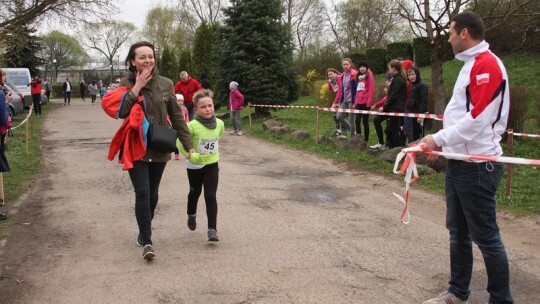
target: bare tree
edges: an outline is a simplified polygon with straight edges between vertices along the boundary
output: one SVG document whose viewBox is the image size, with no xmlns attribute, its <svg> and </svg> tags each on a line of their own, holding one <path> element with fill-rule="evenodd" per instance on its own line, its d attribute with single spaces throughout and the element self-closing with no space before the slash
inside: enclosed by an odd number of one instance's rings
<svg viewBox="0 0 540 304">
<path fill-rule="evenodd" d="M 195 31 L 201 22 L 205 21 L 209 25 L 213 25 L 219 22 L 223 17 L 222 12 L 222 8 L 224 8 L 227 2 L 226 0 L 176 0 L 176 5 L 175 10 L 176 10 L 179 22 L 182 24 L 193 38 Z"/>
<path fill-rule="evenodd" d="M 109 21 L 107 22 L 90 24 L 85 27 L 83 32 L 79 34 L 83 37 L 83 45 L 104 55 L 110 66 L 112 78 L 114 71 L 114 59 L 117 54 L 124 43 L 129 42 L 136 30 L 136 26 L 132 23 L 120 21 Z"/>
<path fill-rule="evenodd" d="M 55 20 L 69 20 L 70 23 L 85 22 L 92 19 L 96 20 L 96 14 L 95 12 L 99 10 L 102 18 L 107 17 L 107 15 L 115 13 L 117 9 L 114 4 L 115 1 L 109 0 L 43 0 L 39 1 L 35 0 L 0 0 L 0 31 L 9 25 L 15 26 L 32 23 L 43 19 L 55 17 Z"/>
<path fill-rule="evenodd" d="M 321 0 L 282 0 L 282 4 L 284 8 L 282 20 L 290 29 L 295 43 L 295 48 L 300 58 L 304 57 L 306 53 L 306 45 L 316 39 L 324 29 L 324 15 L 325 7 Z"/>
<path fill-rule="evenodd" d="M 166 46 L 174 50 L 181 50 L 185 44 L 186 35 L 175 17 L 176 12 L 166 7 L 154 7 L 147 14 L 144 27 L 142 33 L 148 41 L 151 41 L 157 49 L 161 50 Z"/>
<path fill-rule="evenodd" d="M 337 5 L 331 0 L 331 7 L 326 10 L 326 18 L 342 53 L 347 51 L 364 52 L 369 48 L 383 47 L 388 43 L 397 38 L 404 29 L 405 24 L 401 24 L 402 17 L 397 13 L 399 7 L 395 1 L 389 0 L 348 0 Z"/>
<path fill-rule="evenodd" d="M 445 52 L 449 51 L 446 41 L 451 18 L 466 8 L 474 10 L 478 0 L 399 0 L 400 13 L 408 22 L 413 33 L 418 37 L 427 37 L 431 42 L 431 51 L 430 60 L 432 75 L 432 89 L 435 100 L 435 106 L 434 111 L 437 113 L 443 113 L 446 106 L 447 99 L 442 76 L 443 69 L 442 66 Z M 524 7 L 539 0 L 512 1 L 510 0 L 505 1 L 497 0 L 491 3 L 493 9 L 483 18 L 495 18 L 495 11 L 500 16 L 499 21 L 491 24 L 488 30 L 492 30 L 504 25 L 508 18 L 511 18 Z M 529 13 L 538 17 L 539 11 Z M 498 7 L 503 9 L 495 9 Z"/>
<path fill-rule="evenodd" d="M 349 0 L 339 6 L 341 14 L 341 28 L 343 33 L 346 38 L 345 41 L 350 51 L 365 52 L 368 48 L 385 47 L 400 30 L 400 26 L 401 16 L 397 13 L 398 7 L 395 1 L 387 0 Z"/>
</svg>

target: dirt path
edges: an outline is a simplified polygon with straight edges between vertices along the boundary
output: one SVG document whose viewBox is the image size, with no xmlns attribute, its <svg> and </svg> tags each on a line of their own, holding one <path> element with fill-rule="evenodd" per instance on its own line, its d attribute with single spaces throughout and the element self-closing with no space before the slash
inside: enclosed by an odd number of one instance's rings
<svg viewBox="0 0 540 304">
<path fill-rule="evenodd" d="M 404 191 L 402 182 L 360 171 L 352 171 L 341 165 L 301 152 L 270 144 L 248 136 L 234 137 L 227 134 L 221 144 L 218 228 L 221 242 L 215 246 L 207 243 L 203 200 L 200 204 L 198 231 L 192 232 L 186 228 L 185 204 L 188 188 L 183 161 L 169 161 L 160 190 L 160 199 L 154 224 L 154 241 L 157 257 L 150 263 L 142 259 L 142 249 L 136 246 L 137 229 L 133 206 L 134 196 L 127 172 L 122 172 L 118 163 L 106 161 L 108 142 L 120 122 L 106 117 L 98 105 L 74 101 L 70 107 L 59 106 L 47 115 L 43 140 L 45 172 L 29 193 L 16 202 L 8 202 L 9 226 L 0 237 L 0 303 L 316 303 L 419 303 L 444 289 L 448 280 L 448 235 L 444 225 L 444 202 L 442 197 L 416 190 L 412 194 L 412 223 L 401 225 L 398 219 L 401 208 L 391 191 Z M 512 288 L 517 303 L 540 303 L 540 225 L 538 219 L 518 219 L 505 214 L 499 216 L 503 236 L 511 262 Z M 476 250 L 471 303 L 487 303 L 485 271 L 480 253 Z"/>
</svg>

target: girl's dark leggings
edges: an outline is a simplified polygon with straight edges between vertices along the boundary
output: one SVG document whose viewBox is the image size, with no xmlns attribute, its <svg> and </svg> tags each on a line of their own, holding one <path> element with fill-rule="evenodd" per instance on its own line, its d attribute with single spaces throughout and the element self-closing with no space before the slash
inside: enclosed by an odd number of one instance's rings
<svg viewBox="0 0 540 304">
<path fill-rule="evenodd" d="M 149 162 L 137 161 L 133 163 L 133 168 L 129 170 L 129 175 L 133 185 L 135 193 L 135 213 L 140 233 L 142 237 L 143 245 L 152 244 L 151 237 L 152 233 L 151 228 L 151 224 L 158 201 L 159 196 L 158 194 L 160 182 L 167 162 Z"/>
<path fill-rule="evenodd" d="M 361 134 L 361 121 L 363 121 L 364 131 L 364 140 L 369 143 L 369 114 L 355 114 L 355 122 L 356 132 L 357 134 Z M 355 105 L 355 109 L 360 110 L 369 110 L 369 109 L 366 104 L 357 104 L 359 105 Z"/>
<path fill-rule="evenodd" d="M 206 205 L 206 210 L 208 221 L 208 229 L 217 229 L 217 213 L 218 211 L 216 195 L 218 186 L 219 172 L 218 162 L 213 164 L 207 165 L 200 169 L 187 169 L 187 172 L 190 188 L 188 196 L 187 215 L 191 215 L 196 214 L 198 200 L 201 194 L 204 185 L 204 197 Z"/>
</svg>

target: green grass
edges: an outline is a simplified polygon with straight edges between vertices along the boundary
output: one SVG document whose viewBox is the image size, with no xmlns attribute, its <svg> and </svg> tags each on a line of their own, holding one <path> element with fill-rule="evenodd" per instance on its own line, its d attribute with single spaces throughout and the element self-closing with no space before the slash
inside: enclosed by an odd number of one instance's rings
<svg viewBox="0 0 540 304">
<path fill-rule="evenodd" d="M 393 164 L 382 161 L 368 152 L 360 152 L 342 149 L 331 144 L 323 143 L 315 144 L 313 139 L 316 133 L 316 110 L 306 109 L 281 109 L 271 112 L 273 117 L 294 129 L 304 130 L 312 134 L 312 139 L 298 141 L 289 135 L 275 136 L 262 130 L 262 119 L 253 120 L 251 128 L 246 120 L 243 120 L 243 128 L 252 135 L 266 140 L 316 154 L 323 157 L 343 162 L 356 167 L 397 179 L 402 180 L 403 176 L 391 174 Z M 540 214 L 540 192 L 537 185 L 540 178 L 540 168 L 529 166 L 513 166 L 511 198 L 505 197 L 506 170 L 497 192 L 497 199 L 500 210 L 505 210 L 520 215 L 527 215 Z M 535 80 L 540 78 L 540 73 L 535 64 L 539 61 L 539 57 L 510 56 L 504 59 L 512 86 L 516 85 L 529 87 L 529 119 L 526 125 L 526 133 L 540 134 L 539 129 L 534 120 L 540 99 L 540 84 Z M 540 159 L 540 139 L 515 137 L 513 149 L 515 157 Z M 420 172 L 421 179 L 412 187 L 425 189 L 442 194 L 444 189 L 444 173 L 436 173 Z M 444 64 L 444 79 L 446 87 L 452 87 L 462 65 L 460 61 L 453 60 Z M 321 134 L 329 136 L 334 128 L 332 113 L 320 112 L 320 126 Z M 292 105 L 316 105 L 316 100 L 311 97 L 302 97 Z M 422 77 L 428 84 L 431 80 L 431 72 L 430 67 L 420 69 Z M 373 124 L 371 124 L 370 144 L 375 144 L 376 136 Z M 244 117 L 254 112 L 254 108 L 248 108 L 241 113 Z M 377 82 L 382 84 L 384 75 L 376 75 Z M 506 154 L 508 144 L 504 143 L 503 147 Z"/>
<path fill-rule="evenodd" d="M 10 166 L 10 172 L 3 172 L 3 181 L 5 202 L 6 206 L 2 208 L 2 213 L 10 209 L 10 204 L 17 199 L 31 187 L 42 169 L 40 140 L 41 128 L 43 118 L 35 118 L 33 115 L 28 126 L 28 154 L 26 150 L 26 126 L 23 125 L 13 131 L 13 137 L 6 137 L 6 147 L 5 154 Z M 27 115 L 29 111 L 25 111 L 13 119 L 13 127 L 17 126 Z M 42 113 L 45 117 L 48 112 L 53 106 L 50 102 L 42 107 Z M 0 222 L 0 229 L 5 226 L 5 222 Z"/>
</svg>

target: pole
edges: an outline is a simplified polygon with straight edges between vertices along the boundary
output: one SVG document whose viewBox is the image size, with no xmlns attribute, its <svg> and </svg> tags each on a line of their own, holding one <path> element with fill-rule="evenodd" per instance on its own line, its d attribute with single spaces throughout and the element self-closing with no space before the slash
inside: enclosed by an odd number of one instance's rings
<svg viewBox="0 0 540 304">
<path fill-rule="evenodd" d="M 319 107 L 317 107 L 316 118 L 316 137 L 315 141 L 316 145 L 318 145 L 320 132 L 320 112 Z"/>
<path fill-rule="evenodd" d="M 3 174 L 4 173 L 0 172 L 0 206 L 4 206 L 5 204 L 4 189 L 3 178 Z"/>
<path fill-rule="evenodd" d="M 507 166 L 507 174 L 506 183 L 505 194 L 507 198 L 510 198 L 511 196 L 512 173 L 512 164 L 508 163 Z M 513 129 L 509 129 L 507 130 L 508 142 L 508 147 L 507 152 L 508 156 L 513 156 Z"/>
</svg>

